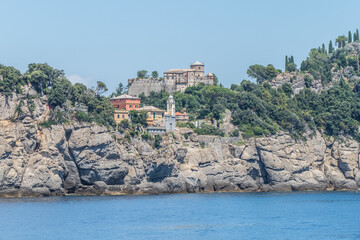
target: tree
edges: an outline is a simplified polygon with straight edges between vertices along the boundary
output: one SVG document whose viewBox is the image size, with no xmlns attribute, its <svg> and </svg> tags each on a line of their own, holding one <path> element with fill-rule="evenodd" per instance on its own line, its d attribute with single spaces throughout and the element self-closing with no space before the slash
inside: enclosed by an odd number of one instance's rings
<svg viewBox="0 0 360 240">
<path fill-rule="evenodd" d="M 2 81 L 0 81 L 0 92 L 4 92 L 7 95 L 11 95 L 15 88 L 19 94 L 21 91 L 21 85 L 25 85 L 25 81 L 22 81 L 20 71 L 16 69 L 13 67 L 0 65 L 0 76 L 2 76 Z"/>
<path fill-rule="evenodd" d="M 285 71 L 288 72 L 292 72 L 296 71 L 297 66 L 294 62 L 294 57 L 292 56 L 291 55 L 288 59 L 288 56 L 286 56 L 285 61 Z"/>
<path fill-rule="evenodd" d="M 278 71 L 270 64 L 265 67 L 261 65 L 257 65 L 251 65 L 247 71 L 247 74 L 251 77 L 256 79 L 257 83 L 261 83 L 267 80 L 269 81 L 273 79 L 273 78 L 277 76 Z"/>
<path fill-rule="evenodd" d="M 329 43 L 329 48 L 328 52 L 331 53 L 334 51 L 333 45 L 331 39 Z"/>
<path fill-rule="evenodd" d="M 352 35 L 350 30 L 348 33 L 348 42 L 351 43 L 352 41 Z"/>
<path fill-rule="evenodd" d="M 156 79 L 160 76 L 159 75 L 157 71 L 153 71 L 151 75 L 152 77 L 152 78 Z"/>
<path fill-rule="evenodd" d="M 340 48 L 341 48 L 345 47 L 346 43 L 348 39 L 348 38 L 343 35 L 339 36 L 335 41 L 336 45 Z"/>
<path fill-rule="evenodd" d="M 146 70 L 142 70 L 137 72 L 137 77 L 141 79 L 145 78 L 147 74 L 147 71 Z"/>
<path fill-rule="evenodd" d="M 52 105 L 53 109 L 54 107 L 59 106 L 61 107 L 66 101 L 68 98 L 68 96 L 72 87 L 71 82 L 65 78 L 60 78 L 62 79 L 58 79 L 54 80 L 54 82 L 49 94 L 48 101 L 51 107 Z"/>
<path fill-rule="evenodd" d="M 353 40 L 355 41 L 359 41 L 359 32 L 357 28 L 356 31 L 356 39 Z"/>
<path fill-rule="evenodd" d="M 292 62 L 293 63 L 288 63 L 287 70 L 288 72 L 292 72 L 296 71 L 297 67 L 297 65 L 296 64 Z"/>
<path fill-rule="evenodd" d="M 325 46 L 326 45 L 322 44 L 322 50 L 321 48 L 322 52 L 323 53 L 327 53 L 326 50 Z"/>
<path fill-rule="evenodd" d="M 218 78 L 213 72 L 213 85 L 217 85 L 219 83 Z"/>
<path fill-rule="evenodd" d="M 54 80 L 59 78 L 64 77 L 64 71 L 62 70 L 58 70 L 53 68 L 47 64 L 37 64 L 33 63 L 28 65 L 28 69 L 24 77 L 35 87 L 38 92 L 42 92 L 45 89 L 52 86 Z"/>
<path fill-rule="evenodd" d="M 147 127 L 147 125 L 148 125 L 146 120 L 147 118 L 147 112 L 143 111 L 140 111 L 133 110 L 129 111 L 129 117 L 132 123 L 135 124 L 141 124 L 139 125 Z"/>
<path fill-rule="evenodd" d="M 115 96 L 119 96 L 123 93 L 124 89 L 123 84 L 120 82 L 115 92 L 115 93 L 112 94 Z"/>
<path fill-rule="evenodd" d="M 101 82 L 102 81 L 97 81 L 97 87 L 95 88 L 95 92 L 98 96 L 99 95 L 107 91 L 108 91 L 108 90 L 105 83 Z"/>
</svg>

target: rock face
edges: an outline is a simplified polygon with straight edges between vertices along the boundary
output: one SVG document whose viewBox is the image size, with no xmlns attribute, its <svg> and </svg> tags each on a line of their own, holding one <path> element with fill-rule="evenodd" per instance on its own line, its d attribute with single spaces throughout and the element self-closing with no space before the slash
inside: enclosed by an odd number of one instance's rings
<svg viewBox="0 0 360 240">
<path fill-rule="evenodd" d="M 134 137 L 130 143 L 125 141 L 119 133 L 109 131 L 104 127 L 93 124 L 76 123 L 60 125 L 55 125 L 50 128 L 45 128 L 38 124 L 45 120 L 48 114 L 45 97 L 30 98 L 36 94 L 29 87 L 22 95 L 0 96 L 1 111 L 0 120 L 0 196 L 45 196 L 71 194 L 146 194 L 192 192 L 235 191 L 287 191 L 310 190 L 357 190 L 360 186 L 359 153 L 359 143 L 350 139 L 335 140 L 325 138 L 319 133 L 305 141 L 296 141 L 285 133 L 263 138 L 252 139 L 244 143 L 237 137 L 198 136 L 189 129 L 178 129 L 172 133 L 165 135 L 159 149 L 155 149 L 150 143 Z M 19 119 L 14 121 L 14 116 Z"/>
</svg>

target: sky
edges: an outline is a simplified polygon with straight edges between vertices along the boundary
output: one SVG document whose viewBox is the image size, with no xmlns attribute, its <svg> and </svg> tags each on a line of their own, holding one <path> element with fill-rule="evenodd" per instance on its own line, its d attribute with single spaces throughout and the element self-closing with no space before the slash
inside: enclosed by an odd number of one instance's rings
<svg viewBox="0 0 360 240">
<path fill-rule="evenodd" d="M 315 48 L 324 43 L 328 46 L 329 40 L 334 40 L 338 35 L 347 34 L 349 30 L 353 32 L 360 27 L 359 17 L 360 1 L 356 0 L 330 1 L 314 0 L 291 1 L 287 0 L 250 0 L 246 1 L 234 0 L 209 1 L 199 0 L 154 0 L 150 1 L 122 0 L 31 0 L 0 0 L 0 64 L 14 67 L 25 73 L 29 63 L 47 63 L 54 68 L 64 70 L 69 81 L 83 83 L 89 87 L 95 86 L 97 81 L 103 81 L 109 88 L 109 94 L 114 91 L 120 82 L 127 86 L 127 79 L 135 77 L 138 70 L 158 71 L 162 77 L 164 71 L 174 68 L 189 68 L 190 64 L 196 61 L 205 62 L 205 73 L 211 72 L 216 74 L 223 85 L 229 88 L 232 83 L 238 84 L 244 79 L 250 79 L 246 73 L 248 66 L 255 64 L 272 64 L 283 71 L 285 55 L 293 55 L 298 66 L 307 56 L 311 48 Z"/>
</svg>

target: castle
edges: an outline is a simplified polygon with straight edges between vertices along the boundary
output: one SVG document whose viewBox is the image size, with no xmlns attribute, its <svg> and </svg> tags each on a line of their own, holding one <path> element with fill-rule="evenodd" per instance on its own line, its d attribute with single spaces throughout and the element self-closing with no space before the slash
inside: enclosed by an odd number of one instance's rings
<svg viewBox="0 0 360 240">
<path fill-rule="evenodd" d="M 213 84 L 213 74 L 209 73 L 205 76 L 204 69 L 204 64 L 197 61 L 190 65 L 190 69 L 172 69 L 164 72 L 164 79 L 153 79 L 155 78 L 141 79 L 137 78 L 128 80 L 128 94 L 134 96 L 138 96 L 143 93 L 145 96 L 149 96 L 151 92 L 159 92 L 163 90 L 169 93 L 172 93 L 178 91 L 184 92 L 186 88 L 190 86 L 194 86 L 199 83 L 209 84 Z"/>
</svg>

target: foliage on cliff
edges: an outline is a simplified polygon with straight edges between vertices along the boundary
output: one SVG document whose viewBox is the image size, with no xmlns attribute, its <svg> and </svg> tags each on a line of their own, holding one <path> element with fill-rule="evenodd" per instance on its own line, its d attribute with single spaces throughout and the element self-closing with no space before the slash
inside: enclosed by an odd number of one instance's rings
<svg viewBox="0 0 360 240">
<path fill-rule="evenodd" d="M 59 123 L 71 120 L 74 118 L 81 121 L 95 121 L 102 125 L 114 125 L 115 123 L 113 117 L 114 110 L 108 98 L 101 96 L 94 91 L 79 83 L 73 85 L 65 76 L 63 71 L 55 69 L 47 64 L 35 64 L 33 63 L 28 65 L 28 70 L 22 75 L 19 70 L 11 67 L 0 65 L 0 92 L 6 95 L 12 95 L 14 91 L 21 94 L 23 85 L 28 84 L 35 88 L 39 95 L 46 95 L 48 98 L 48 102 L 51 109 L 50 118 L 48 123 Z M 100 82 L 99 87 L 104 87 Z"/>
<path fill-rule="evenodd" d="M 257 84 L 244 80 L 238 85 L 233 83 L 229 89 L 220 86 L 200 85 L 187 88 L 184 93 L 176 92 L 174 96 L 176 103 L 176 111 L 182 111 L 186 109 L 192 119 L 209 119 L 216 120 L 220 126 L 225 109 L 231 110 L 234 124 L 242 130 L 245 136 L 259 136 L 273 134 L 280 130 L 288 131 L 295 136 L 300 136 L 307 130 L 321 130 L 330 136 L 351 135 L 359 140 L 359 134 L 358 130 L 360 118 L 360 90 L 359 51 L 357 52 L 352 49 L 357 47 L 358 42 L 348 45 L 352 40 L 340 38 L 336 40 L 338 48 L 334 49 L 331 41 L 329 51 L 325 49 L 325 45 L 311 50 L 308 57 L 301 64 L 300 70 L 304 74 L 309 73 L 316 79 L 320 79 L 323 85 L 333 83 L 333 87 L 318 94 L 309 88 L 313 79 L 309 75 L 305 75 L 305 89 L 294 95 L 291 84 L 286 83 L 277 88 L 271 88 L 267 81 L 272 81 L 280 71 L 275 69 L 271 64 L 267 66 L 255 65 L 250 66 L 248 70 L 249 76 L 256 79 Z M 146 105 L 153 105 L 160 108 L 166 108 L 166 101 L 169 94 L 164 92 L 151 93 L 149 97 L 141 96 L 142 103 Z M 286 58 L 286 71 L 297 71 L 293 56 Z M 343 76 L 346 68 L 350 73 L 350 77 L 342 78 L 336 83 L 332 81 L 332 73 L 338 73 Z M 358 41 L 357 33 L 353 37 Z"/>
</svg>

